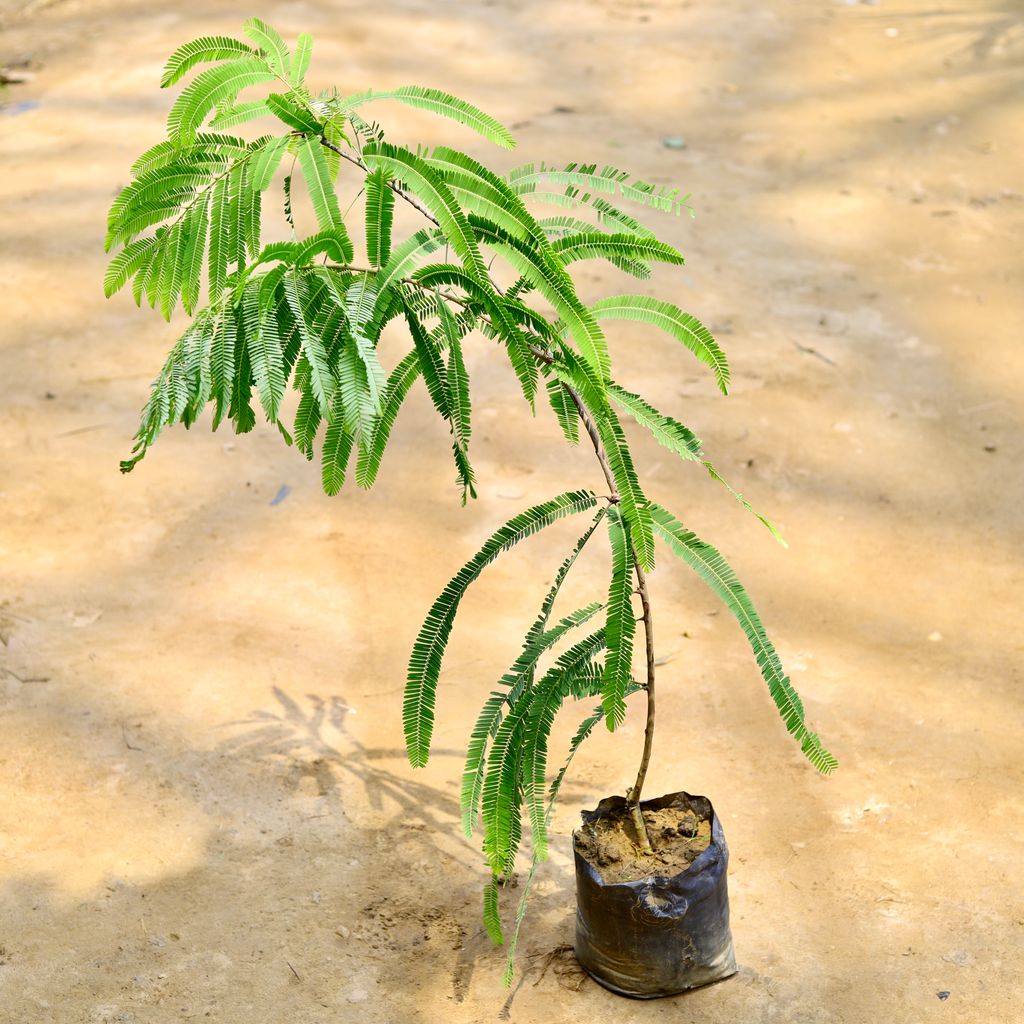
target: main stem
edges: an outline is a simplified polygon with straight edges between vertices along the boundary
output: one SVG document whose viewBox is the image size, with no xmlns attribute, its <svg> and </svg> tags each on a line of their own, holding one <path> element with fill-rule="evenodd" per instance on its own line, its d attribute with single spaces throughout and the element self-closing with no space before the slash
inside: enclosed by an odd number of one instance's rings
<svg viewBox="0 0 1024 1024">
<path fill-rule="evenodd" d="M 652 616 L 646 575 L 631 545 L 630 552 L 642 606 L 646 653 L 646 720 L 643 751 L 636 779 L 626 796 L 627 806 L 636 832 L 638 844 L 645 853 L 654 852 L 640 807 L 641 794 L 651 758 L 655 725 L 655 660 Z M 620 498 L 604 445 L 589 410 L 578 393 L 566 384 L 566 389 L 576 408 L 581 421 L 591 441 L 609 490 L 609 500 L 617 505 Z M 417 200 L 394 182 L 387 182 L 393 192 L 416 209 L 435 226 L 439 226 L 437 219 Z M 369 170 L 362 160 L 322 138 L 321 143 L 336 154 L 364 170 Z M 554 362 L 553 357 L 541 348 L 530 346 L 534 356 L 544 363 Z"/>
<path fill-rule="evenodd" d="M 656 704 L 655 681 L 655 659 L 653 633 L 653 620 L 645 572 L 631 546 L 631 556 L 642 606 L 642 619 L 644 624 L 647 671 L 645 688 L 646 696 L 646 720 L 643 751 L 636 779 L 626 796 L 627 806 L 641 849 L 648 854 L 654 852 L 640 806 L 640 798 L 651 758 L 655 725 Z M 589 411 L 576 391 L 568 386 L 568 392 L 590 438 L 610 491 L 610 500 L 615 503 L 619 502 L 619 495 L 603 444 Z"/>
</svg>

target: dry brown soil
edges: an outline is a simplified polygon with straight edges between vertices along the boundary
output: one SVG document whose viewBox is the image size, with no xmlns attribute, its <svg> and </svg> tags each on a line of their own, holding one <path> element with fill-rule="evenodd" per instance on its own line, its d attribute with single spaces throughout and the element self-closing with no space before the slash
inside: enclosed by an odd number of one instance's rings
<svg viewBox="0 0 1024 1024">
<path fill-rule="evenodd" d="M 605 883 L 633 882 L 656 876 L 670 878 L 686 870 L 711 843 L 711 820 L 697 816 L 692 810 L 667 807 L 642 812 L 650 846 L 647 851 L 638 843 L 637 830 L 628 814 L 610 814 L 591 823 L 585 823 L 573 833 L 574 847 L 596 870 Z"/>
<path fill-rule="evenodd" d="M 1018 3 L 978 1 L 525 0 L 262 4 L 257 10 L 287 33 L 315 33 L 313 84 L 358 88 L 421 82 L 464 94 L 516 127 L 520 149 L 494 161 L 594 159 L 692 190 L 698 215 L 661 224 L 689 261 L 651 284 L 712 324 L 732 357 L 736 387 L 726 400 L 680 348 L 634 325 L 610 325 L 618 379 L 694 427 L 723 471 L 791 540 L 786 552 L 711 481 L 638 437 L 638 467 L 651 492 L 719 544 L 751 587 L 817 728 L 842 762 L 833 779 L 817 777 L 784 733 L 736 625 L 682 566 L 665 563 L 651 579 L 661 657 L 661 726 L 648 793 L 684 789 L 712 796 L 729 840 L 737 978 L 691 995 L 642 1005 L 623 1001 L 575 974 L 561 947 L 572 938 L 571 832 L 579 810 L 630 784 L 644 724 L 636 708 L 619 735 L 598 735 L 576 763 L 554 822 L 553 859 L 542 868 L 512 997 L 479 922 L 480 853 L 457 832 L 458 759 L 479 701 L 508 662 L 573 529 L 554 530 L 490 569 L 465 605 L 440 690 L 436 757 L 414 773 L 402 759 L 400 705 L 406 651 L 438 588 L 499 520 L 568 486 L 600 486 L 592 456 L 566 450 L 549 415 L 533 420 L 488 344 L 473 349 L 480 501 L 459 508 L 443 430 L 420 393 L 403 415 L 376 491 L 324 498 L 315 471 L 266 428 L 246 437 L 174 430 L 131 477 L 117 474 L 148 385 L 178 327 L 100 292 L 105 211 L 136 153 L 158 139 L 170 97 L 155 87 L 166 53 L 199 33 L 233 33 L 252 8 L 220 1 L 5 0 L 0 65 L 27 64 L 36 77 L 5 92 L 0 122 L 0 1022 L 164 1024 L 173 1021 L 449 1024 L 489 1021 L 907 1022 L 1019 1022 L 1024 998 L 1021 675 L 1022 459 L 1021 239 L 1024 227 L 1020 85 L 1024 40 Z M 486 145 L 457 126 L 383 106 L 378 113 L 397 136 L 462 145 L 490 160 Z M 587 264 L 579 282 L 588 297 L 623 287 L 617 272 Z M 601 592 L 600 560 L 580 569 L 578 594 Z"/>
</svg>

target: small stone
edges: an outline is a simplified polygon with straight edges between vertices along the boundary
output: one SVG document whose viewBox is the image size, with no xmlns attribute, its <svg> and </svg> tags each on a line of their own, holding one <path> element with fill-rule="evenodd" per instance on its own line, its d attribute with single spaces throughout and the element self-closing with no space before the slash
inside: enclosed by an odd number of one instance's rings
<svg viewBox="0 0 1024 1024">
<path fill-rule="evenodd" d="M 663 146 L 668 149 L 677 150 L 681 150 L 687 148 L 687 141 L 685 137 L 680 135 L 672 135 L 663 138 Z"/>
<path fill-rule="evenodd" d="M 943 1001 L 947 1000 L 950 996 L 951 992 L 947 990 L 943 990 L 936 993 L 938 1000 Z"/>
<path fill-rule="evenodd" d="M 368 1001 L 369 995 L 367 991 L 363 989 L 354 989 L 349 995 L 347 1000 L 351 1003 L 358 1003 Z"/>
<path fill-rule="evenodd" d="M 344 939 L 348 939 L 350 935 L 350 929 L 343 925 L 340 925 L 336 930 L 336 934 Z"/>
</svg>

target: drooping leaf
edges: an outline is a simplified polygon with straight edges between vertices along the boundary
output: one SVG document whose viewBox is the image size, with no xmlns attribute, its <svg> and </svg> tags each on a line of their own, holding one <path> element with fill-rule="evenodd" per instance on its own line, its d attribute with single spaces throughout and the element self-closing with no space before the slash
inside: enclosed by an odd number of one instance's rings
<svg viewBox="0 0 1024 1024">
<path fill-rule="evenodd" d="M 736 618 L 750 644 L 765 682 L 787 729 L 801 745 L 804 755 L 821 773 L 828 774 L 837 767 L 836 758 L 822 747 L 818 736 L 806 727 L 804 708 L 799 696 L 784 672 L 778 655 L 749 596 L 730 566 L 715 548 L 701 540 L 661 506 L 652 503 L 651 511 L 655 528 L 676 555 L 688 564 L 726 605 Z"/>
<path fill-rule="evenodd" d="M 332 496 L 337 494 L 343 486 L 346 474 L 346 469 L 354 441 L 353 435 L 347 428 L 342 410 L 336 408 L 332 421 L 327 426 L 322 449 L 322 482 L 325 493 Z"/>
<path fill-rule="evenodd" d="M 206 248 L 206 241 L 208 226 L 209 202 L 205 199 L 196 204 L 187 216 L 187 222 L 189 227 L 187 248 L 184 257 L 184 266 L 182 286 L 182 302 L 187 313 L 192 314 L 199 300 L 202 270 Z"/>
<path fill-rule="evenodd" d="M 340 108 L 347 111 L 356 109 L 371 102 L 383 100 L 395 100 L 408 106 L 429 111 L 451 119 L 465 125 L 499 146 L 510 149 L 515 146 L 515 139 L 508 130 L 495 119 L 468 102 L 436 89 L 413 86 L 406 86 L 385 92 L 370 90 L 349 96 L 339 101 Z"/>
<path fill-rule="evenodd" d="M 527 165 L 510 171 L 506 178 L 518 192 L 532 192 L 540 185 L 547 183 L 564 185 L 568 189 L 585 189 L 592 193 L 620 194 L 623 198 L 663 211 L 679 213 L 689 197 L 680 197 L 678 188 L 659 187 L 639 179 L 632 179 L 628 172 L 607 165 L 599 170 L 596 164 L 569 164 L 562 168 L 549 167 L 543 163 L 539 165 Z"/>
<path fill-rule="evenodd" d="M 700 461 L 702 453 L 700 440 L 691 430 L 672 418 L 662 414 L 639 396 L 622 388 L 616 384 L 610 382 L 608 388 L 609 395 L 640 424 L 649 430 L 651 434 L 659 444 L 686 460 Z"/>
<path fill-rule="evenodd" d="M 564 384 L 555 376 L 551 376 L 545 382 L 550 404 L 557 418 L 563 434 L 568 442 L 574 446 L 579 444 L 579 419 L 578 412 Z"/>
<path fill-rule="evenodd" d="M 629 536 L 639 564 L 646 570 L 653 569 L 655 560 L 651 518 L 647 499 L 642 490 L 621 425 L 611 412 L 596 418 L 596 426 L 605 448 L 605 452 L 619 493 L 619 507 L 629 528 Z"/>
<path fill-rule="evenodd" d="M 177 98 L 168 116 L 168 134 L 181 142 L 189 143 L 215 106 L 232 98 L 245 88 L 273 80 L 273 76 L 261 59 L 246 56 L 220 64 L 201 72 Z"/>
<path fill-rule="evenodd" d="M 395 197 L 393 191 L 389 188 L 383 171 L 379 169 L 365 177 L 365 216 L 368 259 L 372 267 L 379 268 L 387 262 L 390 255 L 391 245 L 391 230 Z"/>
<path fill-rule="evenodd" d="M 265 191 L 269 186 L 278 167 L 289 142 L 288 136 L 281 136 L 272 139 L 262 146 L 252 160 L 250 167 L 252 186 L 258 191 Z"/>
<path fill-rule="evenodd" d="M 311 303 L 307 284 L 294 270 L 283 277 L 284 294 L 291 313 L 299 330 L 303 352 L 311 368 L 311 386 L 323 416 L 329 417 L 332 399 L 337 385 L 337 380 L 330 363 L 322 336 L 314 328 L 314 318 L 311 314 Z"/>
<path fill-rule="evenodd" d="M 356 470 L 356 481 L 360 487 L 369 488 L 375 481 L 388 440 L 400 407 L 420 372 L 420 364 L 415 348 L 397 365 L 388 379 L 383 398 L 381 415 L 375 420 L 371 433 L 360 440 L 360 449 Z"/>
<path fill-rule="evenodd" d="M 229 60 L 245 55 L 253 54 L 252 48 L 237 39 L 221 36 L 202 37 L 182 45 L 168 58 L 160 84 L 162 88 L 166 88 L 180 80 L 191 68 L 200 63 Z"/>
<path fill-rule="evenodd" d="M 483 919 L 486 931 L 494 944 L 499 945 L 503 944 L 503 937 L 500 916 L 498 899 L 499 895 L 497 882 L 493 876 L 484 888 L 483 899 Z"/>
<path fill-rule="evenodd" d="M 371 171 L 380 170 L 389 177 L 401 180 L 420 199 L 438 222 L 446 240 L 463 262 L 467 270 L 473 277 L 482 282 L 487 280 L 487 270 L 477 242 L 461 209 L 441 177 L 425 160 L 406 149 L 386 143 L 368 143 L 363 149 L 363 159 Z"/>
<path fill-rule="evenodd" d="M 528 278 L 553 306 L 579 348 L 581 354 L 594 370 L 601 383 L 609 375 L 610 363 L 605 339 L 592 314 L 578 298 L 571 278 L 561 266 L 543 259 L 542 255 L 481 218 L 471 215 L 470 222 L 479 237 L 503 256 L 518 273 Z"/>
<path fill-rule="evenodd" d="M 431 608 L 416 640 L 410 659 L 403 708 L 403 717 L 408 757 L 413 766 L 422 766 L 428 761 L 433 722 L 437 682 L 444 653 L 458 607 L 468 587 L 499 554 L 559 519 L 594 507 L 596 499 L 589 490 L 565 493 L 515 516 L 494 533 L 448 584 Z"/>
<path fill-rule="evenodd" d="M 322 419 L 320 407 L 315 395 L 311 388 L 302 388 L 294 423 L 294 439 L 295 445 L 310 461 L 313 457 L 313 444 Z"/>
<path fill-rule="evenodd" d="M 345 227 L 322 147 L 317 139 L 306 138 L 299 144 L 297 152 L 299 162 L 318 223 L 321 229 L 334 229 L 344 231 Z"/>
<path fill-rule="evenodd" d="M 219 106 L 218 111 L 210 121 L 210 127 L 219 129 L 235 127 L 269 115 L 270 110 L 265 100 L 256 100 L 239 103 L 235 102 L 224 102 Z"/>
<path fill-rule="evenodd" d="M 230 309 L 229 327 L 234 341 L 236 370 L 232 383 L 230 403 L 228 415 L 232 422 L 236 433 L 245 433 L 252 430 L 256 422 L 256 417 L 251 403 L 253 379 L 247 344 L 246 332 L 241 306 L 235 306 Z"/>
<path fill-rule="evenodd" d="M 446 378 L 446 369 L 436 345 L 431 340 L 428 333 L 410 309 L 406 305 L 405 312 L 407 324 L 415 345 L 420 367 L 428 392 L 435 407 L 445 421 L 451 421 L 451 411 L 448 404 L 448 390 Z"/>
<path fill-rule="evenodd" d="M 730 377 L 728 364 L 725 356 L 708 330 L 696 318 L 667 302 L 647 296 L 637 295 L 618 295 L 599 300 L 590 307 L 590 312 L 599 320 L 617 319 L 644 322 L 659 328 L 677 339 L 699 359 L 712 369 L 719 387 L 723 394 L 727 393 Z"/>
<path fill-rule="evenodd" d="M 313 115 L 308 108 L 301 105 L 290 96 L 276 93 L 271 93 L 265 101 L 270 112 L 285 124 L 296 131 L 316 135 L 322 134 L 323 126 Z"/>
<path fill-rule="evenodd" d="M 261 303 L 258 291 L 250 287 L 244 297 L 245 327 L 249 360 L 260 401 L 269 422 L 276 422 L 286 385 L 283 349 L 274 305 L 269 302 Z"/>
<path fill-rule="evenodd" d="M 209 211 L 208 280 L 208 289 L 211 300 L 216 300 L 222 291 L 226 280 L 229 256 L 230 228 L 230 208 L 228 188 L 228 179 L 226 175 L 218 180 L 211 193 Z"/>
<path fill-rule="evenodd" d="M 535 671 L 539 659 L 568 633 L 591 619 L 603 606 L 599 603 L 593 603 L 565 617 L 552 628 L 546 628 L 551 605 L 565 575 L 593 531 L 593 525 L 580 541 L 570 558 L 566 560 L 538 618 L 524 640 L 522 650 L 514 663 L 499 681 L 499 688 L 491 693 L 478 716 L 470 737 L 462 778 L 461 803 L 463 831 L 469 839 L 476 824 L 483 790 L 488 741 L 496 735 L 507 708 L 516 705 L 524 692 L 532 688 Z M 604 631 L 600 630 L 571 647 L 557 662 L 559 672 L 575 672 L 604 647 Z"/>
<path fill-rule="evenodd" d="M 131 243 L 110 260 L 104 279 L 104 295 L 108 298 L 117 292 L 141 267 L 147 256 L 151 256 L 155 242 L 154 238 L 149 237 L 139 239 Z"/>
<path fill-rule="evenodd" d="M 733 488 L 710 461 L 702 459 L 702 463 L 711 478 L 723 485 L 733 498 L 764 525 L 783 548 L 788 548 L 788 544 L 778 528 L 768 519 L 756 510 L 744 496 Z"/>
<path fill-rule="evenodd" d="M 609 509 L 607 518 L 612 558 L 605 635 L 608 649 L 602 683 L 602 700 L 607 726 L 611 732 L 621 724 L 625 713 L 625 691 L 631 677 L 633 642 L 636 621 L 632 606 L 632 571 L 629 526 L 615 507 Z"/>
</svg>

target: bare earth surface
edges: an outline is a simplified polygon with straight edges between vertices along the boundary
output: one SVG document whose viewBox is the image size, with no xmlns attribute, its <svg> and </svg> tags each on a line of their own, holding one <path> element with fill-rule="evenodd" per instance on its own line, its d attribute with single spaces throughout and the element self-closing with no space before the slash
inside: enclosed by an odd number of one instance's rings
<svg viewBox="0 0 1024 1024">
<path fill-rule="evenodd" d="M 290 36 L 308 28 L 317 37 L 312 84 L 358 88 L 419 82 L 461 93 L 516 127 L 519 150 L 495 155 L 464 129 L 390 106 L 377 114 L 397 136 L 458 144 L 497 163 L 592 158 L 692 190 L 698 217 L 660 224 L 689 262 L 651 285 L 713 325 L 732 359 L 737 387 L 727 400 L 679 347 L 634 325 L 610 325 L 618 378 L 697 430 L 723 471 L 791 540 L 786 552 L 712 482 L 639 437 L 639 468 L 652 494 L 720 545 L 752 589 L 817 729 L 842 762 L 833 779 L 818 778 L 784 733 L 737 627 L 683 567 L 665 559 L 652 581 L 661 667 L 661 726 L 648 793 L 685 789 L 713 798 L 729 841 L 737 978 L 687 996 L 640 1005 L 610 995 L 572 969 L 571 831 L 579 809 L 628 786 L 642 739 L 639 706 L 617 736 L 598 735 L 573 768 L 528 921 L 516 988 L 501 988 L 502 957 L 479 927 L 480 854 L 457 831 L 458 758 L 479 701 L 509 661 L 574 528 L 551 531 L 489 570 L 462 612 L 439 697 L 438 749 L 429 769 L 413 773 L 401 754 L 400 697 L 408 648 L 432 596 L 498 521 L 569 486 L 601 486 L 591 455 L 566 450 L 550 415 L 533 420 L 487 343 L 473 350 L 481 501 L 459 509 L 443 430 L 421 393 L 404 412 L 376 491 L 324 498 L 316 472 L 266 428 L 248 436 L 172 431 L 131 477 L 117 474 L 151 378 L 180 327 L 100 291 L 105 210 L 135 155 L 160 137 L 170 96 L 156 88 L 165 55 L 196 34 L 235 33 L 252 9 L 215 0 L 153 3 L 5 0 L 0 66 L 27 60 L 35 78 L 4 93 L 0 121 L 0 1014 L 3 1024 L 410 1022 L 555 1021 L 850 1022 L 1017 1022 L 1024 999 L 1021 665 L 1024 150 L 1020 97 L 1024 35 L 1016 3 L 591 0 L 265 4 L 257 11 Z M 586 296 L 624 287 L 616 272 L 583 265 Z M 581 571 L 578 593 L 600 593 L 600 560 Z"/>
</svg>

